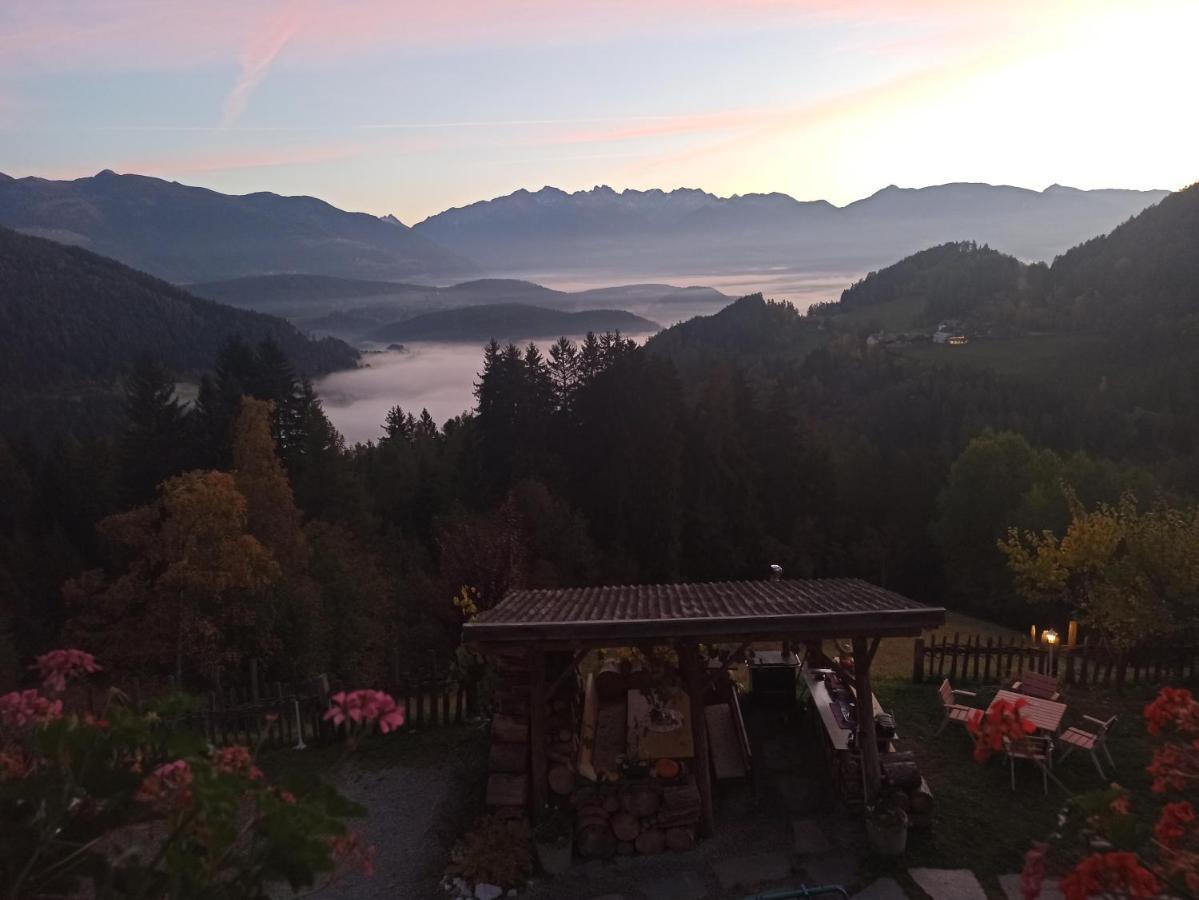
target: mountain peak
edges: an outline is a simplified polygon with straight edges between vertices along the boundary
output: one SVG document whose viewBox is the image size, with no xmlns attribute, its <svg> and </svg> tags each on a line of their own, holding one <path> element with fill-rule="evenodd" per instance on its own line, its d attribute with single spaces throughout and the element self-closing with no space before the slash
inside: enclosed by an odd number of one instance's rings
<svg viewBox="0 0 1199 900">
<path fill-rule="evenodd" d="M 111 169 L 107 168 L 96 173 L 95 178 L 114 177 L 118 174 Z"/>
</svg>

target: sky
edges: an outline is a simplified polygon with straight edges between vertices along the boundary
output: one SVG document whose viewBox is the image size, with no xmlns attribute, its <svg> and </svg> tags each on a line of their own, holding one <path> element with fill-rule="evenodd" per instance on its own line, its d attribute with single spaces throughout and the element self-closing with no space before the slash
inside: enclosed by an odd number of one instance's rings
<svg viewBox="0 0 1199 900">
<path fill-rule="evenodd" d="M 80 178 L 104 169 L 148 174 L 237 194 L 261 190 L 318 196 L 343 208 L 393 215 L 410 224 L 446 208 L 549 184 L 566 189 L 699 187 L 721 195 L 776 191 L 842 205 L 890 184 L 912 187 L 956 181 L 986 181 L 1041 189 L 1055 182 L 1079 187 L 1180 188 L 1199 180 L 1199 119 L 1191 108 L 1196 77 L 1193 41 L 1199 30 L 1198 0 L 617 0 L 5 0 L 0 5 L 0 171 L 17 177 Z"/>
</svg>

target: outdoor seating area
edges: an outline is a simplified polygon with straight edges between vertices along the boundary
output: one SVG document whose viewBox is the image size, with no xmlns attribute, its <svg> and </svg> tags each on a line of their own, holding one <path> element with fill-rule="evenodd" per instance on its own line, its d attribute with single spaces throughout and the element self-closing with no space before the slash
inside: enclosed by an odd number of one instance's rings
<svg viewBox="0 0 1199 900">
<path fill-rule="evenodd" d="M 945 612 L 856 579 L 776 580 L 517 591 L 463 627 L 463 637 L 491 661 L 497 673 L 486 804 L 500 815 L 542 817 L 550 807 L 571 817 L 575 853 L 589 859 L 687 849 L 715 832 L 719 813 L 716 787 L 752 778 L 755 761 L 739 698 L 742 688 L 731 672 L 735 666 L 751 682 L 756 701 L 785 723 L 796 700 L 801 648 L 809 708 L 822 724 L 828 759 L 850 809 L 864 810 L 885 792 L 931 809 L 931 793 L 908 753 L 894 753 L 894 722 L 880 707 L 870 685 L 870 666 L 882 637 L 913 636 L 943 623 Z M 843 658 L 827 661 L 818 650 L 823 640 L 843 640 Z M 824 769 L 818 752 L 807 765 Z"/>
<path fill-rule="evenodd" d="M 1004 737 L 1004 754 L 1011 773 L 1011 787 L 1016 790 L 1017 762 L 1027 763 L 1041 775 L 1043 790 L 1048 795 L 1050 781 L 1069 794 L 1070 790 L 1054 773 L 1054 766 L 1061 763 L 1077 749 L 1089 754 L 1101 779 L 1107 779 L 1115 768 L 1115 762 L 1107 746 L 1106 739 L 1117 718 L 1100 719 L 1086 714 L 1079 715 L 1079 724 L 1063 725 L 1071 713 L 1068 704 L 1063 702 L 1056 675 L 1024 670 L 1014 678 L 1009 686 L 997 690 L 985 708 L 974 704 L 979 693 L 953 688 L 948 677 L 942 681 L 937 693 L 944 711 L 944 718 L 937 730 L 938 736 L 950 721 L 969 726 L 1000 705 L 1018 706 L 1021 722 L 1031 723 L 1032 729 L 1027 736 L 1020 738 Z M 970 704 L 959 702 L 959 698 L 969 698 Z M 1110 770 L 1105 773 L 1104 760 Z"/>
</svg>

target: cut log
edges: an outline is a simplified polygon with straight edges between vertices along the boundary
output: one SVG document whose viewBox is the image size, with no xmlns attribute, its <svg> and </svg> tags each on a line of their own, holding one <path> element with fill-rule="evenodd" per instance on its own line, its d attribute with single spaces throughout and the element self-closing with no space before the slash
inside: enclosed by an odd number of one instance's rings
<svg viewBox="0 0 1199 900">
<path fill-rule="evenodd" d="M 914 755 L 909 752 L 884 753 L 880 758 L 880 765 L 883 780 L 893 786 L 903 788 L 915 788 L 921 783 L 921 777 L 914 759 Z"/>
<path fill-rule="evenodd" d="M 609 816 L 598 802 L 592 802 L 577 809 L 577 819 L 581 820 L 582 818 L 593 817 L 602 819 L 606 821 Z"/>
<path fill-rule="evenodd" d="M 620 812 L 613 815 L 611 819 L 611 828 L 619 841 L 635 841 L 641 830 L 639 820 L 632 814 L 625 812 Z"/>
<path fill-rule="evenodd" d="M 529 731 L 528 724 L 510 715 L 500 713 L 494 716 L 492 723 L 492 741 L 503 743 L 528 743 L 529 737 Z"/>
<path fill-rule="evenodd" d="M 695 834 L 693 828 L 676 827 L 665 830 L 665 844 L 667 849 L 678 852 L 686 851 L 693 848 L 695 844 Z"/>
<path fill-rule="evenodd" d="M 616 851 L 617 855 L 632 855 L 636 853 L 636 849 L 635 844 L 631 841 L 618 841 Z"/>
<path fill-rule="evenodd" d="M 610 827 L 606 823 L 602 825 L 596 824 L 590 825 L 578 832 L 576 836 L 576 846 L 581 856 L 590 859 L 604 859 L 609 858 L 615 854 L 617 841 Z"/>
<path fill-rule="evenodd" d="M 607 701 L 624 700 L 628 689 L 627 679 L 621 669 L 621 660 L 613 657 L 604 660 L 595 679 L 597 693 L 601 701 Z"/>
<path fill-rule="evenodd" d="M 621 799 L 622 806 L 625 811 L 639 818 L 651 815 L 657 811 L 662 802 L 662 797 L 652 785 L 644 784 L 632 784 L 623 793 Z"/>
<path fill-rule="evenodd" d="M 489 776 L 486 794 L 486 804 L 491 807 L 502 806 L 523 806 L 527 803 L 528 789 L 528 779 L 526 775 L 495 773 Z"/>
<path fill-rule="evenodd" d="M 657 829 L 651 829 L 642 832 L 638 836 L 635 842 L 635 846 L 638 852 L 644 854 L 649 855 L 659 853 L 665 848 L 665 833 Z"/>
<path fill-rule="evenodd" d="M 563 796 L 570 795 L 575 786 L 575 773 L 566 765 L 557 765 L 550 768 L 547 778 L 550 789 L 556 794 Z"/>
<path fill-rule="evenodd" d="M 517 773 L 523 773 L 527 771 L 528 757 L 528 745 L 523 743 L 492 743 L 490 746 L 488 767 L 490 772 Z"/>
<path fill-rule="evenodd" d="M 697 786 L 693 783 L 679 786 L 668 786 L 663 789 L 662 804 L 666 809 L 673 809 L 697 807 L 701 806 L 701 797 Z"/>
<path fill-rule="evenodd" d="M 610 824 L 608 818 L 601 814 L 594 813 L 584 816 L 580 816 L 576 819 L 575 828 L 576 833 L 580 833 L 591 827 L 597 827 L 610 828 Z"/>
<path fill-rule="evenodd" d="M 614 794 L 609 794 L 603 798 L 603 807 L 606 812 L 610 814 L 616 813 L 621 810 L 621 805 L 620 798 Z"/>
<path fill-rule="evenodd" d="M 927 780 L 922 778 L 919 786 L 912 790 L 909 794 L 910 809 L 912 813 L 922 815 L 932 814 L 935 805 L 933 795 Z"/>
</svg>

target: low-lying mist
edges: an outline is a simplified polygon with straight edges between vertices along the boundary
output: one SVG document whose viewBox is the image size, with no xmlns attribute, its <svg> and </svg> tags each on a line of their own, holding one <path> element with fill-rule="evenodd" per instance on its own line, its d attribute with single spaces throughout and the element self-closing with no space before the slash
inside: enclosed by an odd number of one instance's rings
<svg viewBox="0 0 1199 900">
<path fill-rule="evenodd" d="M 327 415 L 349 444 L 379 439 L 388 409 L 396 405 L 417 416 L 425 407 L 438 425 L 474 406 L 474 386 L 482 366 L 483 346 L 471 343 L 411 343 L 402 351 L 385 351 L 364 353 L 362 368 L 326 376 L 315 383 Z M 629 334 L 642 344 L 649 334 Z M 544 354 L 552 341 L 537 341 Z"/>
</svg>

